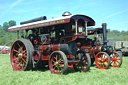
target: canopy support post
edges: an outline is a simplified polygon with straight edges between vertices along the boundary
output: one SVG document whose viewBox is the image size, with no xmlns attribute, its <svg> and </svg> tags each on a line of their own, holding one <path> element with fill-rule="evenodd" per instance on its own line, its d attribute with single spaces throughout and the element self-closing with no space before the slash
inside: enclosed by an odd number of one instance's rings
<svg viewBox="0 0 128 85">
<path fill-rule="evenodd" d="M 19 31 L 17 31 L 17 39 L 19 39 Z"/>
<path fill-rule="evenodd" d="M 87 21 L 85 21 L 85 29 L 86 37 L 88 35 L 87 30 Z"/>
<path fill-rule="evenodd" d="M 75 32 L 76 30 L 76 36 L 77 34 L 77 19 L 75 22 L 76 28 Z"/>
</svg>

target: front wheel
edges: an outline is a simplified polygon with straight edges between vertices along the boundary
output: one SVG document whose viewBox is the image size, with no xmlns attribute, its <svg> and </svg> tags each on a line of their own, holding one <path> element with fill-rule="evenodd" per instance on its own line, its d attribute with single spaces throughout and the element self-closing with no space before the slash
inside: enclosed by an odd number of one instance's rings
<svg viewBox="0 0 128 85">
<path fill-rule="evenodd" d="M 122 54 L 123 55 L 121 51 L 117 51 L 117 52 L 122 58 Z"/>
<path fill-rule="evenodd" d="M 100 52 L 96 55 L 95 60 L 96 66 L 100 69 L 107 69 L 110 65 L 110 59 L 109 55 L 105 52 Z"/>
<path fill-rule="evenodd" d="M 115 67 L 120 67 L 122 63 L 122 57 L 118 52 L 114 52 L 110 55 L 111 61 L 111 62 L 110 66 Z"/>
<path fill-rule="evenodd" d="M 66 55 L 61 51 L 55 51 L 50 55 L 49 62 L 49 67 L 52 73 L 55 74 L 61 74 L 65 72 L 67 70 L 68 64 Z"/>
<path fill-rule="evenodd" d="M 75 71 L 86 72 L 88 69 L 89 71 L 89 69 L 91 65 L 91 60 L 89 54 L 84 51 L 80 50 L 82 51 L 77 51 L 76 56 L 75 56 L 77 60 L 79 60 L 81 61 L 77 64 L 73 64 L 73 67 Z"/>
</svg>

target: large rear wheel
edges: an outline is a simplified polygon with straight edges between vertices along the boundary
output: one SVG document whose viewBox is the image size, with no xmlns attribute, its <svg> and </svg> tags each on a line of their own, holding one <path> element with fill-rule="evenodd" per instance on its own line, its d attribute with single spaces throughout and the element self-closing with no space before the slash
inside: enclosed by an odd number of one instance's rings
<svg viewBox="0 0 128 85">
<path fill-rule="evenodd" d="M 34 50 L 32 43 L 28 40 L 26 39 L 19 39 L 15 41 L 12 46 L 11 51 L 11 52 L 10 56 L 11 64 L 14 70 L 19 71 L 26 70 L 30 70 L 32 67 L 32 63 L 31 59 L 33 55 L 32 54 L 32 53 Z"/>
</svg>

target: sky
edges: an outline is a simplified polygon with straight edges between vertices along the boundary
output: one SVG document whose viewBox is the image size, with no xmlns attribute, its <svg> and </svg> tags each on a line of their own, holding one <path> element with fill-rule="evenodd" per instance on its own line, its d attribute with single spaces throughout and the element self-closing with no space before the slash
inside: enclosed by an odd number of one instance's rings
<svg viewBox="0 0 128 85">
<path fill-rule="evenodd" d="M 19 25 L 21 21 L 29 20 L 35 18 L 43 16 L 45 16 L 48 18 L 46 19 L 51 19 L 53 17 L 55 18 L 62 17 L 62 14 L 66 11 L 72 12 L 70 13 L 73 14 L 83 14 L 88 16 L 94 19 L 96 23 L 97 24 L 93 27 L 101 27 L 102 23 L 107 23 L 107 28 L 112 30 L 127 31 L 128 31 L 128 0 L 0 0 L 0 25 L 3 25 L 4 22 L 7 22 L 11 20 L 15 20 L 17 24 L 18 25 Z"/>
</svg>

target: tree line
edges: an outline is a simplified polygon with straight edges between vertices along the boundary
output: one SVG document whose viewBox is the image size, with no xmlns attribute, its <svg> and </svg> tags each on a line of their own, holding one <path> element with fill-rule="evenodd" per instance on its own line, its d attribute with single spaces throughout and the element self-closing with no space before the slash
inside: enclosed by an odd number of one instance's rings
<svg viewBox="0 0 128 85">
<path fill-rule="evenodd" d="M 2 25 L 0 25 L 0 45 L 5 45 L 10 46 L 12 42 L 13 43 L 16 39 L 16 35 L 17 37 L 16 32 L 8 32 L 8 28 L 12 26 L 15 26 L 16 25 L 16 21 L 12 20 L 11 20 L 7 22 L 2 23 L 4 24 Z M 119 38 L 123 40 L 128 40 L 128 31 L 124 31 L 112 30 L 108 29 L 107 36 L 109 38 Z"/>
<path fill-rule="evenodd" d="M 107 37 L 110 38 L 119 38 L 123 40 L 128 41 L 128 31 L 124 31 L 112 30 L 108 29 Z"/>
<path fill-rule="evenodd" d="M 12 26 L 15 26 L 16 25 L 16 21 L 12 20 L 11 20 L 7 22 L 2 23 L 4 24 L 2 25 L 0 25 L 0 45 L 5 45 L 10 46 L 12 42 L 13 43 L 16 39 L 16 33 L 12 32 L 8 32 L 8 28 Z"/>
</svg>

